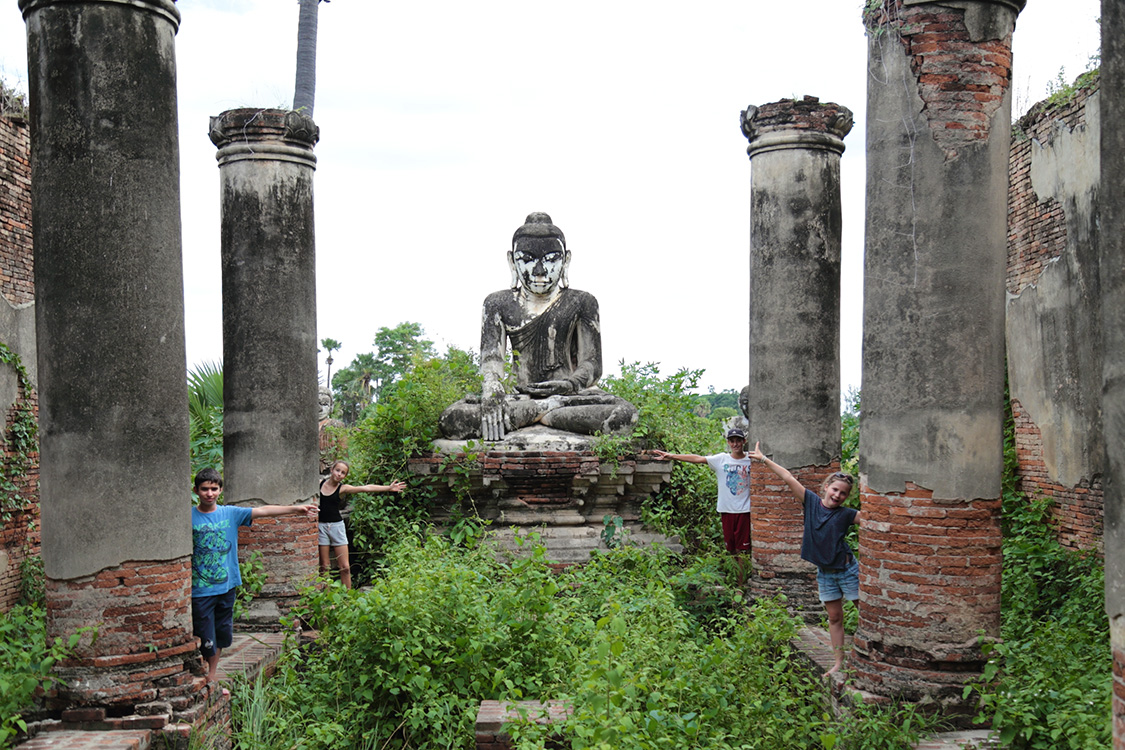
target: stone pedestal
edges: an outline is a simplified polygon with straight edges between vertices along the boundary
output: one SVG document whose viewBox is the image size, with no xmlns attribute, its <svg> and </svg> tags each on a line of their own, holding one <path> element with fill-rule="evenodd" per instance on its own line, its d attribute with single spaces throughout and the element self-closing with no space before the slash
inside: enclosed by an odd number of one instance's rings
<svg viewBox="0 0 1125 750">
<path fill-rule="evenodd" d="M 312 150 L 320 135 L 314 121 L 298 112 L 247 108 L 227 111 L 212 119 L 210 136 L 216 147 L 221 180 L 224 385 L 224 495 L 227 503 L 244 505 L 293 504 L 309 500 L 318 485 L 319 456 L 313 177 L 316 161 Z M 269 601 L 296 596 L 298 576 L 293 561 L 309 575 L 315 574 L 317 556 L 315 535 L 306 519 L 297 521 L 268 524 L 269 533 L 248 532 L 239 550 L 244 557 L 259 548 L 269 577 L 257 609 L 266 609 L 259 626 L 263 626 L 276 605 L 284 610 L 286 604 Z"/>
<path fill-rule="evenodd" d="M 818 488 L 824 477 L 839 469 L 841 446 L 840 421 L 840 266 L 841 230 L 840 159 L 853 117 L 848 108 L 806 96 L 801 100 L 784 100 L 746 109 L 742 114 L 742 129 L 749 142 L 747 151 L 751 161 L 751 251 L 749 418 L 753 440 L 761 440 L 761 449 L 810 488 Z M 818 619 L 823 615 L 815 584 L 815 567 L 799 559 L 804 517 L 789 488 L 769 470 L 755 465 L 752 475 L 752 589 L 757 597 L 785 593 L 792 607 Z"/>
<path fill-rule="evenodd" d="M 863 513 L 860 543 L 862 607 L 853 663 L 858 688 L 908 699 L 934 698 L 954 713 L 973 708 L 962 705 L 962 686 L 983 668 L 982 641 L 1000 635 L 1000 508 L 1004 382 L 1005 280 L 1012 31 L 1024 0 L 970 0 L 954 4 L 904 0 L 865 10 L 869 42 L 867 130 L 867 213 L 865 259 L 862 439 L 860 460 Z"/>
<path fill-rule="evenodd" d="M 679 542 L 647 531 L 641 523 L 642 504 L 670 480 L 670 463 L 643 454 L 622 459 L 615 464 L 601 461 L 590 451 L 489 450 L 464 457 L 455 452 L 413 458 L 407 466 L 413 475 L 431 477 L 438 492 L 430 516 L 441 527 L 460 514 L 473 515 L 491 522 L 493 536 L 514 548 L 514 534 L 537 531 L 551 561 L 558 563 L 586 562 L 594 549 L 607 549 L 601 538 L 605 516 L 621 516 L 631 543 L 644 544 L 657 540 L 679 551 Z"/>
<path fill-rule="evenodd" d="M 175 45 L 179 14 L 172 0 L 135 0 L 109 3 L 78 0 L 20 0 L 28 37 L 32 185 L 41 472 L 42 553 L 47 581 L 48 638 L 66 638 L 80 625 L 101 624 L 96 642 L 85 640 L 73 659 L 59 665 L 58 706 L 101 706 L 117 717 L 148 701 L 166 701 L 181 709 L 192 700 L 190 662 L 198 663 L 190 616 L 190 480 L 180 224 Z"/>
</svg>

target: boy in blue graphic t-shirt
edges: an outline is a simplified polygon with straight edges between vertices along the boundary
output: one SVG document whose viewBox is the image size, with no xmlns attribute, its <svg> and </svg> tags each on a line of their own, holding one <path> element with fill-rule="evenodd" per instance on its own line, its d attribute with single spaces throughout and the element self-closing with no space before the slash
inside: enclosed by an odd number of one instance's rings
<svg viewBox="0 0 1125 750">
<path fill-rule="evenodd" d="M 233 633 L 233 610 L 237 587 L 242 583 L 238 562 L 238 526 L 250 526 L 254 518 L 304 513 L 310 519 L 317 518 L 317 505 L 242 507 L 217 504 L 223 485 L 222 477 L 216 470 L 209 468 L 200 471 L 194 479 L 194 491 L 200 501 L 192 510 L 193 553 L 192 558 L 192 610 L 193 632 L 200 640 L 201 655 L 208 665 L 207 682 L 214 682 L 221 650 L 231 645 Z"/>
</svg>

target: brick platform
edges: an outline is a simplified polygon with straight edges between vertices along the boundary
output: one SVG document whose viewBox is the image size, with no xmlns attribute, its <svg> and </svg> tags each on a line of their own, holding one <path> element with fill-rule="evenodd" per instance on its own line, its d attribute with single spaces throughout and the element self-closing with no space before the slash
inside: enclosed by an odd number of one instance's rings
<svg viewBox="0 0 1125 750">
<path fill-rule="evenodd" d="M 502 545 L 515 549 L 511 527 L 538 531 L 549 560 L 559 563 L 586 562 L 593 550 L 606 549 L 601 539 L 605 516 L 620 516 L 632 542 L 643 545 L 656 541 L 679 551 L 679 541 L 647 532 L 641 524 L 642 504 L 670 480 L 670 463 L 644 453 L 619 459 L 616 463 L 600 461 L 592 451 L 496 450 L 475 454 L 475 459 L 467 462 L 456 456 L 437 454 L 412 458 L 407 465 L 412 475 L 430 478 L 437 493 L 431 508 L 431 518 L 439 528 L 463 513 L 493 522 L 493 535 Z"/>
<path fill-rule="evenodd" d="M 31 725 L 32 737 L 18 746 L 22 750 L 144 750 L 150 747 L 165 748 L 156 737 L 161 734 L 182 739 L 177 746 L 186 748 L 191 726 L 185 723 L 175 724 L 167 714 L 109 718 L 96 709 L 73 709 L 63 713 L 64 721 L 48 720 Z M 260 674 L 271 677 L 286 637 L 284 633 L 235 634 L 231 647 L 225 649 L 219 662 L 218 677 L 221 683 L 239 674 L 252 681 Z M 229 739 L 224 736 L 221 727 L 229 727 L 231 699 L 214 691 L 201 706 L 185 718 L 204 728 L 220 728 L 214 748 L 229 748 Z M 196 678 L 193 688 L 198 694 L 205 690 L 201 678 Z"/>
</svg>

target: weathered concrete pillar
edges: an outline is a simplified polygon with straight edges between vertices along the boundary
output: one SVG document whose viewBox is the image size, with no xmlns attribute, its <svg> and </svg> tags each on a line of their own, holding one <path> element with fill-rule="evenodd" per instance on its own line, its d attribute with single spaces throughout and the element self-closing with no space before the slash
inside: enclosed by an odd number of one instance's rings
<svg viewBox="0 0 1125 750">
<path fill-rule="evenodd" d="M 841 446 L 840 417 L 840 268 L 841 230 L 840 157 L 844 149 L 843 139 L 852 128 L 852 113 L 847 108 L 806 96 L 803 100 L 784 100 L 742 112 L 742 129 L 749 141 L 748 152 L 752 165 L 751 194 L 751 252 L 749 421 L 752 427 L 751 441 L 762 440 L 762 449 L 809 487 L 819 487 L 826 475 L 839 469 Z M 752 518 L 754 594 L 765 597 L 782 591 L 797 608 L 819 617 L 823 612 L 817 596 L 814 567 L 800 559 L 803 522 L 801 508 L 786 485 L 762 464 L 753 466 Z"/>
<path fill-rule="evenodd" d="M 1114 682 L 1113 711 L 1113 743 L 1116 750 L 1125 749 L 1125 199 L 1117 187 L 1125 170 L 1125 8 L 1119 0 L 1103 0 L 1101 12 L 1102 48 L 1101 77 L 1101 146 L 1100 237 L 1103 302 L 1104 362 L 1103 420 L 1106 451 L 1106 471 L 1104 483 L 1105 517 L 1104 531 L 1106 604 L 1110 625 Z"/>
<path fill-rule="evenodd" d="M 212 119 L 210 136 L 216 147 L 221 180 L 224 367 L 224 456 L 225 502 L 241 504 L 291 504 L 306 500 L 316 491 L 319 465 L 313 178 L 316 161 L 313 149 L 320 133 L 311 118 L 294 111 L 248 108 L 228 111 Z M 240 546 L 246 554 L 261 547 L 269 577 L 263 593 L 267 599 L 295 595 L 294 584 L 317 573 L 316 528 L 305 517 L 285 516 L 254 524 L 269 527 L 270 534 L 246 533 Z M 276 615 L 266 611 L 263 619 L 276 621 Z"/>
<path fill-rule="evenodd" d="M 37 339 L 40 400 L 42 551 L 47 582 L 49 636 L 66 636 L 80 626 L 98 624 L 98 640 L 56 670 L 63 678 L 59 704 L 111 707 L 115 715 L 137 704 L 161 701 L 178 710 L 194 700 L 186 660 L 198 660 L 190 619 L 190 505 L 174 38 L 180 17 L 172 0 L 105 2 L 20 0 L 28 36 Z"/>
<path fill-rule="evenodd" d="M 1010 129 L 1011 35 L 1025 0 L 970 0 L 953 3 L 889 0 L 864 12 L 869 38 L 867 129 L 867 193 L 861 465 L 863 516 L 861 532 L 861 614 L 855 649 L 857 684 L 866 690 L 913 699 L 930 696 L 959 711 L 963 684 L 982 669 L 981 639 L 999 636 L 1001 555 L 1000 512 L 1003 419 L 1007 171 Z"/>
</svg>

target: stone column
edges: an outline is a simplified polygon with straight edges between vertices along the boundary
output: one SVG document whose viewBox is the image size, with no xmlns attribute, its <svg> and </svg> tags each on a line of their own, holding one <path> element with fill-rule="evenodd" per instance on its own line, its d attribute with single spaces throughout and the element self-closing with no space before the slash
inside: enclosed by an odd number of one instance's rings
<svg viewBox="0 0 1125 750">
<path fill-rule="evenodd" d="M 959 712 L 963 685 L 983 668 L 981 640 L 999 636 L 1001 553 L 1000 511 L 1004 382 L 1004 310 L 1012 32 L 1025 0 L 969 0 L 953 3 L 889 0 L 864 12 L 869 38 L 867 129 L 867 191 L 861 467 L 863 519 L 860 535 L 862 605 L 854 661 L 858 687 L 913 700 L 928 696 Z"/>
<path fill-rule="evenodd" d="M 47 580 L 48 636 L 67 636 L 80 626 L 99 624 L 96 643 L 85 640 L 76 658 L 55 669 L 63 679 L 56 704 L 111 708 L 115 716 L 140 703 L 164 702 L 159 711 L 186 707 L 194 698 L 186 660 L 198 661 L 190 614 L 190 485 L 179 192 L 175 44 L 180 14 L 171 0 L 107 2 L 20 0 L 28 37 L 37 346 L 40 407 L 42 552 Z"/>
<path fill-rule="evenodd" d="M 840 417 L 840 268 L 841 230 L 840 157 L 844 149 L 843 139 L 852 128 L 852 113 L 847 108 L 806 96 L 803 100 L 784 100 L 742 112 L 742 129 L 748 140 L 752 169 L 751 192 L 750 356 L 749 403 L 750 441 L 761 441 L 762 449 L 809 487 L 819 487 L 825 477 L 839 468 L 841 446 Z M 752 522 L 754 577 L 752 584 L 755 595 L 768 596 L 781 592 L 801 611 L 822 615 L 815 583 L 815 568 L 799 558 L 804 517 L 789 488 L 763 465 L 753 467 Z"/>
<path fill-rule="evenodd" d="M 1101 147 L 1100 236 L 1103 301 L 1104 362 L 1103 419 L 1107 469 L 1104 481 L 1104 531 L 1106 606 L 1110 624 L 1114 682 L 1113 711 L 1113 746 L 1117 750 L 1125 749 L 1125 519 L 1125 399 L 1125 233 L 1125 202 L 1117 186 L 1125 168 L 1125 10 L 1119 0 L 1103 0 L 1101 13 L 1102 47 L 1101 82 Z"/>
<path fill-rule="evenodd" d="M 224 456 L 225 502 L 248 505 L 291 504 L 305 501 L 315 492 L 319 475 L 318 402 L 313 201 L 314 146 L 320 134 L 311 118 L 294 111 L 246 108 L 228 111 L 212 119 L 210 136 L 216 147 L 221 181 L 224 368 Z M 294 583 L 317 573 L 316 527 L 301 515 L 257 520 L 255 527 L 268 527 L 269 533 L 247 532 L 239 546 L 245 554 L 261 546 L 269 578 L 262 593 L 268 598 L 295 594 Z M 276 615 L 266 612 L 265 619 L 276 621 Z"/>
</svg>

